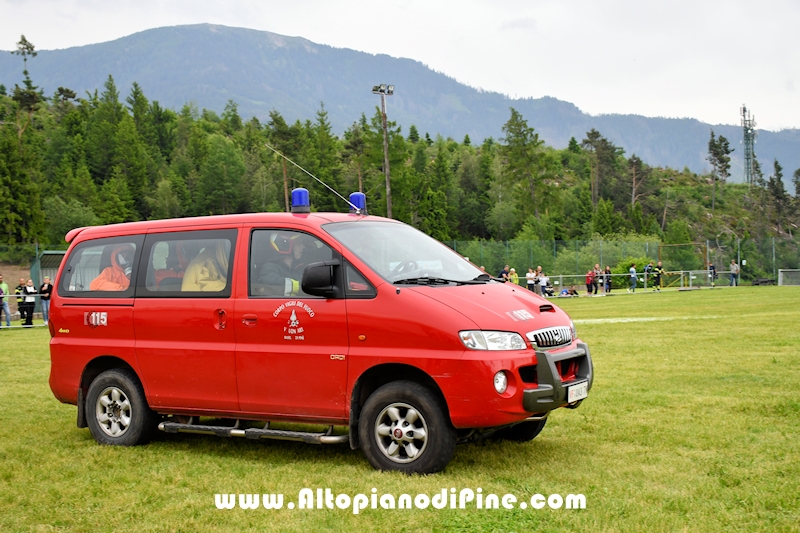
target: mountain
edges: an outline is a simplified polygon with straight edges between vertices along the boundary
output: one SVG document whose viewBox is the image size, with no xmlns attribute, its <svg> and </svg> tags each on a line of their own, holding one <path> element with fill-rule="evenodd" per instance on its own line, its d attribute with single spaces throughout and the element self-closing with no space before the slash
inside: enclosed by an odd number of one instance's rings
<svg viewBox="0 0 800 533">
<path fill-rule="evenodd" d="M 387 99 L 387 115 L 407 132 L 412 123 L 421 131 L 461 140 L 468 134 L 475 144 L 488 137 L 502 138 L 501 126 L 510 118 L 509 107 L 515 107 L 548 144 L 562 149 L 573 136 L 580 141 L 589 129 L 595 128 L 630 155 L 634 153 L 649 164 L 703 172 L 709 168 L 706 157 L 710 129 L 728 138 L 735 151 L 732 157 L 732 181 L 742 181 L 742 128 L 734 125 L 709 125 L 694 119 L 652 118 L 635 115 L 588 115 L 570 103 L 550 97 L 535 99 L 513 99 L 467 86 L 414 60 L 371 54 L 317 44 L 299 37 L 288 37 L 262 31 L 203 24 L 147 30 L 109 42 L 58 50 L 43 50 L 27 62 L 31 79 L 49 95 L 62 85 L 80 93 L 100 89 L 110 73 L 124 98 L 135 80 L 150 100 L 158 100 L 162 106 L 179 109 L 187 102 L 195 102 L 199 107 L 221 112 L 228 100 L 235 100 L 244 119 L 254 116 L 265 122 L 271 109 L 279 111 L 288 121 L 313 119 L 323 101 L 334 131 L 341 133 L 364 113 L 371 117 L 380 103 L 370 88 L 379 83 L 395 84 L 395 94 Z M 787 184 L 793 170 L 800 167 L 800 129 L 759 132 L 756 152 L 766 175 L 771 174 L 773 157 L 784 166 Z M 19 57 L 6 53 L 0 54 L 0 83 L 10 88 L 22 81 L 22 63 Z M 732 109 L 732 120 L 739 111 Z"/>
</svg>

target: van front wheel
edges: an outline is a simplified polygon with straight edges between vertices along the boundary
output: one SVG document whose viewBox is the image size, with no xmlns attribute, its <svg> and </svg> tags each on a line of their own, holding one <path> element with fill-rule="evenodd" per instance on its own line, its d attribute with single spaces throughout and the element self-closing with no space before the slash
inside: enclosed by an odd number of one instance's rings
<svg viewBox="0 0 800 533">
<path fill-rule="evenodd" d="M 377 469 L 400 471 L 406 473 L 433 473 L 442 470 L 451 460 L 455 450 L 456 434 L 439 400 L 431 391 L 415 382 L 407 381 L 395 381 L 382 386 L 369 397 L 362 410 L 359 422 L 359 438 L 361 446 L 371 465 Z"/>
<path fill-rule="evenodd" d="M 150 438 L 158 416 L 148 407 L 142 386 L 134 373 L 126 369 L 112 369 L 102 373 L 93 380 L 88 390 L 86 401 L 87 422 L 91 433 L 98 443 L 111 445 L 130 446 L 146 443 Z"/>
</svg>

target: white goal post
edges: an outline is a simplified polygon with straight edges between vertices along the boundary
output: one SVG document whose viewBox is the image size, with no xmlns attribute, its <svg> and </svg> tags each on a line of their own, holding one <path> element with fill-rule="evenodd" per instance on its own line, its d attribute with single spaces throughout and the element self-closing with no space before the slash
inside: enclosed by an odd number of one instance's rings
<svg viewBox="0 0 800 533">
<path fill-rule="evenodd" d="M 778 269 L 778 286 L 789 285 L 800 285 L 800 269 Z"/>
</svg>

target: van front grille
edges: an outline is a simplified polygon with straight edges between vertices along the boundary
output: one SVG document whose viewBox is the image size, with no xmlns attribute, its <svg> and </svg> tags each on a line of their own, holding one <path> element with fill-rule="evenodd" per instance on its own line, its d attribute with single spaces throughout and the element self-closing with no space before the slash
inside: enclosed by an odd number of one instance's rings
<svg viewBox="0 0 800 533">
<path fill-rule="evenodd" d="M 568 345 L 572 342 L 571 328 L 568 326 L 557 326 L 533 331 L 526 334 L 527 339 L 531 342 L 534 347 L 541 348 L 555 348 Z"/>
</svg>

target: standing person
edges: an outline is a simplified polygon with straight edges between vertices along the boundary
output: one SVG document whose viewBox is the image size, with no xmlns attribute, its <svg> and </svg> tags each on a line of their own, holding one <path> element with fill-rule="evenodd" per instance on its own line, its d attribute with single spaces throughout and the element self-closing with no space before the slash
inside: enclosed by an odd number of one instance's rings
<svg viewBox="0 0 800 533">
<path fill-rule="evenodd" d="M 20 315 L 20 319 L 21 323 L 24 323 L 25 319 L 24 313 L 26 308 L 23 305 L 24 299 L 22 295 L 26 285 L 24 278 L 19 278 L 19 284 L 15 288 L 15 292 L 17 304 L 18 311 Z"/>
<path fill-rule="evenodd" d="M 532 268 L 529 268 L 526 274 L 526 282 L 528 290 L 533 291 L 531 292 L 536 292 L 535 287 L 536 284 L 535 279 L 536 276 Z"/>
<path fill-rule="evenodd" d="M 6 327 L 10 327 L 10 310 L 8 300 L 8 295 L 10 294 L 10 290 L 7 284 L 3 281 L 3 277 L 4 276 L 0 275 L 0 307 L 5 315 Z"/>
<path fill-rule="evenodd" d="M 25 308 L 25 314 L 26 318 L 23 325 L 26 327 L 31 327 L 36 300 L 37 290 L 33 283 L 32 279 L 28 279 L 22 293 L 24 298 L 23 305 Z"/>
<path fill-rule="evenodd" d="M 739 265 L 737 264 L 735 260 L 731 260 L 730 271 L 730 286 L 736 286 L 738 285 L 740 269 Z"/>
<path fill-rule="evenodd" d="M 644 271 L 644 287 L 646 290 L 648 279 L 653 270 L 653 263 L 651 260 L 644 268 L 643 273 Z"/>
<path fill-rule="evenodd" d="M 549 280 L 549 276 L 548 278 L 542 270 L 539 274 L 539 279 L 540 295 L 546 298 L 547 294 L 547 287 Z"/>
<path fill-rule="evenodd" d="M 509 265 L 505 265 L 501 270 L 497 277 L 505 282 L 508 281 L 509 277 Z"/>
<path fill-rule="evenodd" d="M 542 267 L 538 265 L 534 272 L 535 276 L 534 277 L 534 289 L 537 295 L 543 296 L 539 282 L 542 275 Z"/>
<path fill-rule="evenodd" d="M 611 271 L 610 266 L 607 265 L 604 271 L 604 278 L 605 290 L 606 294 L 611 293 L 612 283 L 612 275 Z"/>
<path fill-rule="evenodd" d="M 509 272 L 509 281 L 515 285 L 519 285 L 519 277 L 517 273 L 516 272 L 515 268 L 511 268 Z"/>
<path fill-rule="evenodd" d="M 52 291 L 52 286 L 50 282 L 50 278 L 45 275 L 43 284 L 40 286 L 39 291 L 41 304 L 44 323 L 47 326 L 49 322 L 49 309 L 50 299 Z"/>
<path fill-rule="evenodd" d="M 711 287 L 714 288 L 715 286 L 715 282 L 717 278 L 717 272 L 715 266 L 712 261 L 708 263 L 709 276 L 711 280 Z"/>
<path fill-rule="evenodd" d="M 598 292 L 598 287 L 601 282 L 602 278 L 602 272 L 600 268 L 599 264 L 595 264 L 593 271 L 594 276 L 593 283 L 593 292 L 596 296 Z"/>
<path fill-rule="evenodd" d="M 636 263 L 633 263 L 629 270 L 630 278 L 630 287 L 627 292 L 635 292 L 637 281 Z"/>
<path fill-rule="evenodd" d="M 653 270 L 653 282 L 654 290 L 660 292 L 661 283 L 662 275 L 664 274 L 664 270 L 661 261 L 658 261 L 657 266 Z"/>
<path fill-rule="evenodd" d="M 594 271 L 591 269 L 587 271 L 585 280 L 586 282 L 587 296 L 592 296 L 592 288 L 595 282 L 595 278 Z"/>
</svg>

